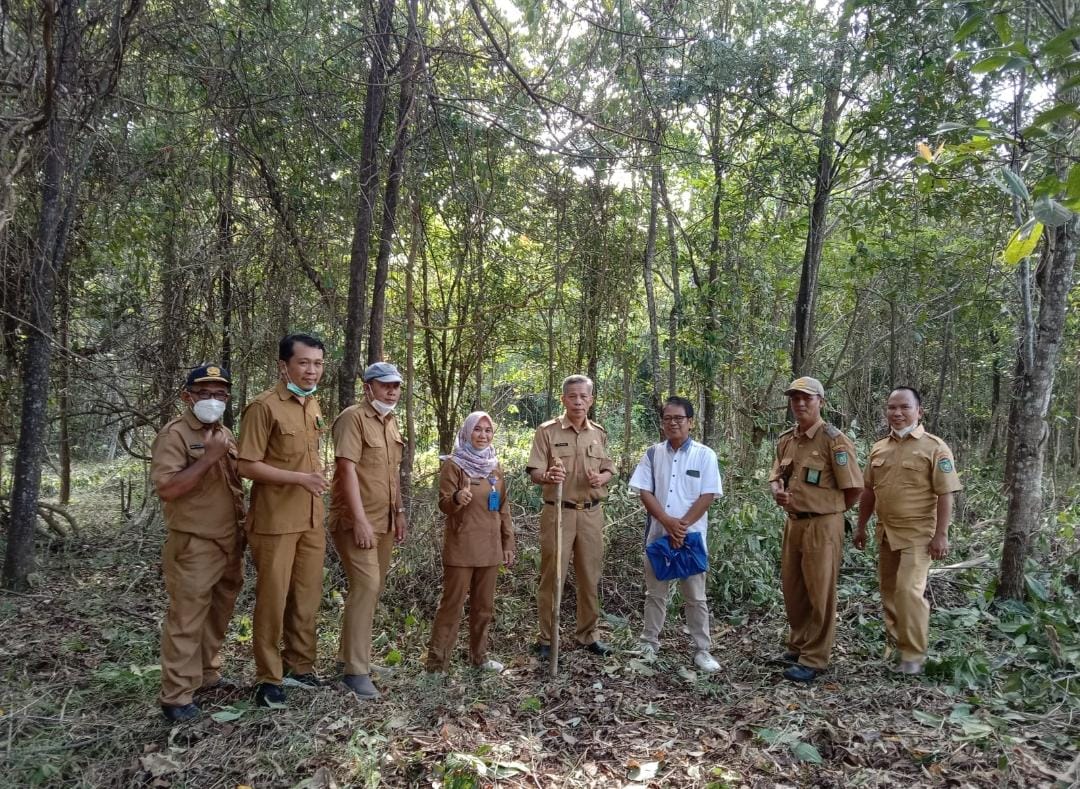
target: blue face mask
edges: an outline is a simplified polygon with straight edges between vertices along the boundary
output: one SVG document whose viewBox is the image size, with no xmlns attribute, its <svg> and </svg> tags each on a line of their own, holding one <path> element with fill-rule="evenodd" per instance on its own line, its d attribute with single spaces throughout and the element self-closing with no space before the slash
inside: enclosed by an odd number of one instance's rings
<svg viewBox="0 0 1080 789">
<path fill-rule="evenodd" d="M 306 398 L 313 395 L 319 387 L 315 386 L 308 390 L 304 390 L 290 381 L 287 383 L 286 387 L 289 392 L 297 396 Z"/>
</svg>

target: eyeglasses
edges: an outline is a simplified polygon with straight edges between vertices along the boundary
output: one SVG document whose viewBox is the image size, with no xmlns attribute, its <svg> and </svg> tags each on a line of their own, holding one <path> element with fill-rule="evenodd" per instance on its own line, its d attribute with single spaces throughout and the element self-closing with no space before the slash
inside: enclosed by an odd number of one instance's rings
<svg viewBox="0 0 1080 789">
<path fill-rule="evenodd" d="M 188 393 L 196 400 L 201 401 L 210 399 L 214 399 L 225 403 L 229 398 L 229 393 L 225 392 L 213 392 L 205 390 L 193 390 Z"/>
<path fill-rule="evenodd" d="M 674 425 L 681 424 L 688 421 L 690 417 L 682 416 L 665 416 L 661 418 L 661 422 L 666 425 Z"/>
</svg>

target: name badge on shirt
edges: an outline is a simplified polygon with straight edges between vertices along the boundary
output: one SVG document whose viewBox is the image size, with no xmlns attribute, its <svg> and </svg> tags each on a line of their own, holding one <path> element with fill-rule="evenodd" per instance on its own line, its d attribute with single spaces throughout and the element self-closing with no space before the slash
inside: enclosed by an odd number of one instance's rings
<svg viewBox="0 0 1080 789">
<path fill-rule="evenodd" d="M 819 469 L 808 468 L 806 471 L 806 482 L 811 485 L 819 485 L 821 473 Z"/>
<path fill-rule="evenodd" d="M 701 474 L 699 470 L 693 469 L 688 469 L 686 472 L 687 476 L 696 478 L 700 478 Z"/>
</svg>

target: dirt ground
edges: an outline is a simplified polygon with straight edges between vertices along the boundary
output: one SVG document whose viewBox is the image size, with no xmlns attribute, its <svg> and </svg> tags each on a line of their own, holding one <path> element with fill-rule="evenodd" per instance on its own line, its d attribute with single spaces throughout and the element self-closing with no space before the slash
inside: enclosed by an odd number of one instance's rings
<svg viewBox="0 0 1080 789">
<path fill-rule="evenodd" d="M 378 702 L 360 703 L 333 683 L 318 691 L 291 691 L 286 711 L 255 708 L 248 687 L 199 697 L 204 715 L 194 724 L 169 725 L 156 707 L 158 626 L 166 604 L 160 576 L 161 520 L 137 515 L 119 527 L 103 503 L 80 514 L 87 526 L 63 548 L 45 548 L 33 592 L 0 596 L 0 782 L 1 786 L 160 787 L 530 786 L 534 787 L 693 786 L 877 786 L 1063 787 L 1079 785 L 1077 700 L 1034 712 L 990 701 L 995 687 L 973 692 L 941 679 L 894 676 L 882 658 L 876 607 L 855 578 L 842 586 L 840 636 L 830 672 L 809 688 L 782 680 L 771 659 L 782 648 L 783 613 L 779 605 L 714 619 L 715 656 L 722 669 L 710 678 L 691 670 L 688 640 L 672 614 L 659 661 L 646 665 L 633 656 L 641 593 L 632 537 L 614 539 L 603 585 L 606 633 L 618 651 L 604 660 L 573 647 L 564 651 L 556 680 L 528 651 L 534 638 L 535 522 L 522 521 L 521 562 L 500 579 L 491 653 L 508 665 L 503 675 L 477 674 L 459 660 L 447 683 L 426 681 L 419 668 L 438 591 L 437 538 L 421 529 L 393 572 L 377 625 L 377 651 L 389 670 L 376 679 L 385 696 Z M 227 645 L 226 671 L 244 683 L 254 675 L 249 646 L 253 579 L 250 569 Z M 320 673 L 333 678 L 341 590 L 339 572 L 330 569 L 320 625 Z M 570 590 L 563 610 L 564 642 L 570 638 L 574 599 Z M 946 634 L 963 649 L 964 632 Z"/>
</svg>

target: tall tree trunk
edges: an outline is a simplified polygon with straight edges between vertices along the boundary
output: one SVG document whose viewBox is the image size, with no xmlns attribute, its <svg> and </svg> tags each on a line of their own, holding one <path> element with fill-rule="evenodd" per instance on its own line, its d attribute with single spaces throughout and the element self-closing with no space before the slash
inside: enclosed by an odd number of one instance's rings
<svg viewBox="0 0 1080 789">
<path fill-rule="evenodd" d="M 834 51 L 826 77 L 826 86 L 813 197 L 810 208 L 809 223 L 801 268 L 800 283 L 795 309 L 795 327 L 792 355 L 792 371 L 795 378 L 807 374 L 813 363 L 814 347 L 814 326 L 818 288 L 818 278 L 824 242 L 828 207 L 836 176 L 835 149 L 836 133 L 840 113 L 839 102 L 848 35 L 853 9 L 853 0 L 845 0 L 838 25 Z"/>
<path fill-rule="evenodd" d="M 380 240 L 373 283 L 373 289 L 367 359 L 369 364 L 382 360 L 384 356 L 384 335 L 385 295 L 392 244 L 395 232 L 396 213 L 405 165 L 411 118 L 413 108 L 416 71 L 414 64 L 417 49 L 416 10 L 417 0 L 408 0 L 408 30 L 406 46 L 401 58 L 401 70 L 402 80 L 394 145 L 388 167 L 388 176 L 385 190 Z"/>
<path fill-rule="evenodd" d="M 361 365 L 361 340 L 365 319 L 370 239 L 379 178 L 378 147 L 387 91 L 388 58 L 391 44 L 391 28 L 394 0 L 380 0 L 376 20 L 375 34 L 372 38 L 372 61 L 365 100 L 360 158 L 358 169 L 359 196 L 350 251 L 349 282 L 343 355 L 338 384 L 339 406 L 342 410 L 355 402 L 355 388 Z"/>
<path fill-rule="evenodd" d="M 234 191 L 235 159 L 232 135 L 228 134 L 227 142 L 225 183 L 218 216 L 218 252 L 221 266 L 220 287 L 222 318 L 221 353 L 220 364 L 231 372 L 232 337 L 231 332 L 232 314 L 234 309 L 233 294 L 231 246 L 232 242 L 232 225 L 234 213 Z M 234 398 L 227 402 L 223 422 L 226 427 L 232 428 L 234 424 Z"/>
<path fill-rule="evenodd" d="M 643 260 L 643 275 L 646 297 L 649 326 L 649 358 L 651 404 L 654 421 L 658 413 L 660 398 L 660 367 L 659 330 L 654 283 L 654 267 L 659 207 L 659 184 L 660 180 L 659 145 L 656 141 L 653 148 L 654 160 L 651 167 L 651 177 L 649 215 L 645 249 Z M 658 128 L 656 132 L 658 141 L 660 132 Z"/>
<path fill-rule="evenodd" d="M 71 492 L 71 468 L 72 462 L 70 442 L 70 390 L 71 344 L 69 335 L 71 306 L 70 283 L 70 265 L 63 265 L 60 292 L 60 332 L 59 343 L 61 351 L 59 375 L 58 410 L 59 421 L 58 432 L 60 482 L 59 501 L 61 505 L 69 505 Z"/>
<path fill-rule="evenodd" d="M 665 209 L 667 236 L 671 269 L 671 284 L 673 300 L 669 316 L 668 335 L 668 396 L 677 395 L 677 349 L 679 318 L 681 307 L 681 295 L 679 271 L 679 258 L 675 227 L 674 211 L 668 199 L 665 179 L 662 169 L 660 175 L 661 196 Z"/>
<path fill-rule="evenodd" d="M 404 389 L 406 433 L 406 445 L 400 471 L 400 481 L 403 501 L 411 517 L 411 486 L 416 444 L 414 383 L 415 379 L 415 321 L 414 298 L 414 266 L 423 235 L 423 231 L 419 198 L 414 196 L 412 202 L 410 244 L 406 267 L 405 298 L 406 331 L 405 342 L 405 377 L 406 383 Z"/>
<path fill-rule="evenodd" d="M 1042 515 L 1042 478 L 1047 431 L 1046 418 L 1051 400 L 1057 360 L 1060 349 L 1076 257 L 1077 238 L 1080 233 L 1080 219 L 1075 218 L 1067 224 L 1055 227 L 1047 240 L 1035 279 L 1040 297 L 1037 322 L 1031 329 L 1030 336 L 1022 336 L 1019 346 L 1009 419 L 1007 458 L 1005 473 L 1008 501 L 1006 526 L 997 594 L 999 598 L 1022 599 L 1025 591 L 1025 565 L 1032 536 L 1037 532 Z"/>
<path fill-rule="evenodd" d="M 29 279 L 27 341 L 22 362 L 21 379 L 22 395 L 19 436 L 15 458 L 3 582 L 6 588 L 18 591 L 28 588 L 28 578 L 34 567 L 34 541 L 43 449 L 46 435 L 50 361 L 52 352 L 54 295 L 59 262 L 56 254 L 65 246 L 61 231 L 64 182 L 69 168 L 68 109 L 78 50 L 78 20 L 75 0 L 57 0 L 55 5 L 46 4 L 43 8 L 43 30 L 51 81 L 46 87 L 46 145 L 42 171 L 42 195 L 36 242 Z"/>
</svg>

